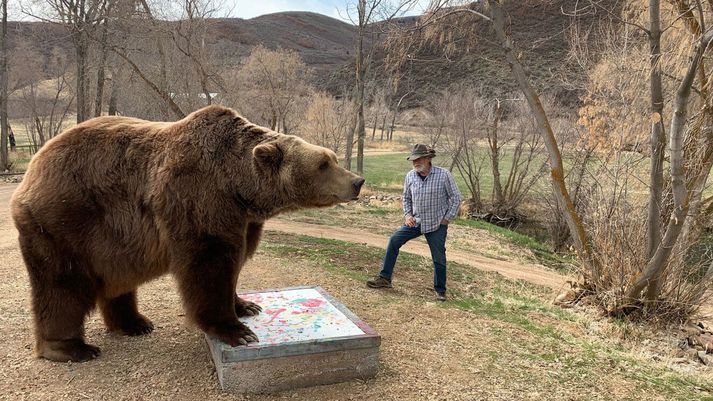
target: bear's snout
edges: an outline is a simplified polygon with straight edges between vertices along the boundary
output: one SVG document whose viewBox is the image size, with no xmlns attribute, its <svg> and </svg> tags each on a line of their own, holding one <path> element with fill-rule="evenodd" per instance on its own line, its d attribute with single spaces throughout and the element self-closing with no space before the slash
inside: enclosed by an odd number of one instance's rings
<svg viewBox="0 0 713 401">
<path fill-rule="evenodd" d="M 365 181 L 365 179 L 361 177 L 358 177 L 353 181 L 354 195 L 355 198 L 358 197 L 361 188 Z"/>
</svg>

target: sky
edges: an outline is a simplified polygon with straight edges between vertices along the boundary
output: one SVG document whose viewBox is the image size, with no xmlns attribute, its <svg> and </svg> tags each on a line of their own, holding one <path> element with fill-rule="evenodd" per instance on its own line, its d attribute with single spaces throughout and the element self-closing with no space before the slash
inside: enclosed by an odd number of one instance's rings
<svg viewBox="0 0 713 401">
<path fill-rule="evenodd" d="M 308 11 L 326 15 L 331 17 L 349 22 L 349 14 L 355 14 L 353 11 L 357 0 L 212 0 L 218 3 L 223 3 L 223 11 L 233 17 L 248 19 L 267 14 L 286 11 Z M 27 3 L 32 0 L 26 0 L 14 1 L 10 0 L 8 3 L 9 20 L 30 20 L 31 18 L 21 13 L 19 5 L 24 2 Z M 426 0 L 419 0 L 417 5 L 409 12 L 404 15 L 412 15 L 421 14 L 430 1 Z M 349 9 L 350 13 L 346 11 L 348 3 L 352 5 Z"/>
<path fill-rule="evenodd" d="M 255 17 L 261 15 L 284 11 L 309 11 L 340 19 L 345 19 L 345 11 L 346 1 L 342 0 L 239 0 L 228 0 L 226 3 L 233 6 L 232 16 L 246 19 Z"/>
<path fill-rule="evenodd" d="M 251 0 L 225 0 L 226 5 L 233 8 L 231 16 L 247 19 L 266 14 L 285 11 L 309 11 L 325 15 L 342 20 L 349 21 L 349 14 L 354 15 L 356 0 Z M 421 14 L 430 1 L 426 0 L 419 0 L 415 6 L 408 12 L 404 15 L 412 15 Z"/>
</svg>

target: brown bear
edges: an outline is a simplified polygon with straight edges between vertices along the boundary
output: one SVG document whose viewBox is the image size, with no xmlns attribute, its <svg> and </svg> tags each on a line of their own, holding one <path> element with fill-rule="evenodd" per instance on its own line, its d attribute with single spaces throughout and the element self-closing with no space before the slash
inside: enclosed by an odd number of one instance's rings
<svg viewBox="0 0 713 401">
<path fill-rule="evenodd" d="M 23 181 L 13 195 L 11 209 L 31 283 L 37 356 L 57 361 L 84 361 L 98 357 L 100 349 L 84 342 L 83 327 L 85 318 L 97 303 L 108 329 L 132 336 L 152 332 L 152 323 L 137 311 L 136 289 L 139 285 L 169 272 L 175 276 L 188 317 L 207 333 L 233 346 L 257 341 L 256 335 L 237 318 L 261 312 L 258 305 L 238 298 L 235 292 L 238 276 L 245 261 L 255 253 L 265 220 L 279 213 L 306 207 L 325 207 L 357 198 L 364 179 L 340 167 L 332 150 L 309 144 L 298 137 L 277 133 L 249 122 L 231 109 L 210 105 L 176 122 L 152 122 L 126 117 L 99 117 L 77 125 L 47 142 L 31 161 Z"/>
</svg>

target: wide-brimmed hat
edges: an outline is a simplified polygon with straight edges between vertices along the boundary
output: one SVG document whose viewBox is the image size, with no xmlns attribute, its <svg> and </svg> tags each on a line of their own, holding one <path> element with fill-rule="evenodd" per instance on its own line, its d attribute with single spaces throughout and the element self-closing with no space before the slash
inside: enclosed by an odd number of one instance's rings
<svg viewBox="0 0 713 401">
<path fill-rule="evenodd" d="M 422 157 L 430 157 L 432 158 L 436 156 L 435 150 L 423 144 L 416 144 L 413 148 L 411 154 L 406 160 L 412 161 Z"/>
</svg>

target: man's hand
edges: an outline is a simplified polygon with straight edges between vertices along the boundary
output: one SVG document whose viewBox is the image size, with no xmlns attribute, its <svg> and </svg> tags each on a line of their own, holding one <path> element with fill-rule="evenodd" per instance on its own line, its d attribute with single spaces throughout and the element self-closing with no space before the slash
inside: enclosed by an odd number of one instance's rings
<svg viewBox="0 0 713 401">
<path fill-rule="evenodd" d="M 449 220 L 447 219 L 443 219 L 441 222 L 442 225 L 447 225 L 449 224 Z"/>
<path fill-rule="evenodd" d="M 415 227 L 416 225 L 416 219 L 412 216 L 406 216 L 405 221 L 405 225 L 406 225 L 410 227 Z"/>
</svg>

